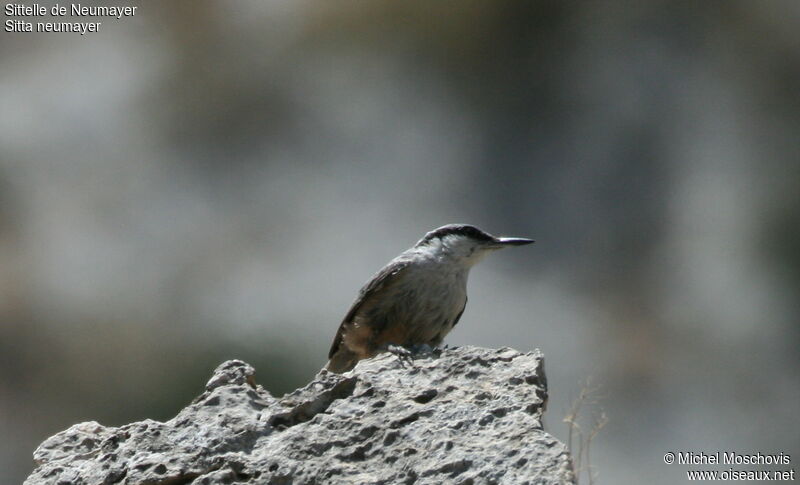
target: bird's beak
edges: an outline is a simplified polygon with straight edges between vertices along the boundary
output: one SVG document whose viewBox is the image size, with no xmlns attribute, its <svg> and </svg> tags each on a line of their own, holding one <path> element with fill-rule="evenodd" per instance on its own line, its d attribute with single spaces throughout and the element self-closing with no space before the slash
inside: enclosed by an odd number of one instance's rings
<svg viewBox="0 0 800 485">
<path fill-rule="evenodd" d="M 496 240 L 496 244 L 498 248 L 501 248 L 511 246 L 520 246 L 530 244 L 536 242 L 533 240 L 524 238 L 504 237 L 497 237 Z"/>
</svg>

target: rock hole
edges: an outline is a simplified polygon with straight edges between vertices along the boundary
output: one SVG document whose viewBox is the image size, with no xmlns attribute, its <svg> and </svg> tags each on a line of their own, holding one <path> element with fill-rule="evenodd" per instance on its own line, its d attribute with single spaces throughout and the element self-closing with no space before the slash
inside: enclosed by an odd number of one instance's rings
<svg viewBox="0 0 800 485">
<path fill-rule="evenodd" d="M 491 411 L 492 415 L 498 418 L 501 418 L 505 416 L 508 412 L 508 410 L 504 408 L 498 408 Z"/>
<path fill-rule="evenodd" d="M 388 446 L 394 443 L 399 435 L 399 433 L 395 431 L 390 431 L 392 432 L 387 433 L 385 437 L 384 436 L 383 444 L 384 446 Z"/>
<path fill-rule="evenodd" d="M 426 404 L 432 400 L 438 395 L 438 391 L 435 389 L 428 389 L 413 398 L 414 401 L 421 404 Z"/>
<path fill-rule="evenodd" d="M 432 411 L 429 410 L 421 412 L 415 412 L 405 417 L 390 424 L 390 428 L 398 428 L 417 421 L 420 417 L 425 416 L 430 416 L 432 413 Z"/>
</svg>

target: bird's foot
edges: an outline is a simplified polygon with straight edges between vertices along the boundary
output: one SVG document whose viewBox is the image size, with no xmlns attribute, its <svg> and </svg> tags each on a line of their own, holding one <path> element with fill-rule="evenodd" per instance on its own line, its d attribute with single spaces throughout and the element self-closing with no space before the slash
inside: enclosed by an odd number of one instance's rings
<svg viewBox="0 0 800 485">
<path fill-rule="evenodd" d="M 386 344 L 380 349 L 398 357 L 399 361 L 404 365 L 412 365 L 415 358 L 423 356 L 438 356 L 442 350 L 438 347 L 434 347 L 428 344 L 410 344 L 405 346 L 396 344 Z"/>
<path fill-rule="evenodd" d="M 407 365 L 405 364 L 412 365 L 413 363 L 413 358 L 414 350 L 410 348 L 395 344 L 388 344 L 384 346 L 384 350 L 396 356 L 402 365 Z"/>
</svg>

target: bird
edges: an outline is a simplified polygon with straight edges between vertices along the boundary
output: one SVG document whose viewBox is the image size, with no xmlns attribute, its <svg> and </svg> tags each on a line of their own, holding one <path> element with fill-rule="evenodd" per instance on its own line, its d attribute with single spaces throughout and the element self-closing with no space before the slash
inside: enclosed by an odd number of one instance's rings
<svg viewBox="0 0 800 485">
<path fill-rule="evenodd" d="M 343 373 L 353 369 L 358 361 L 375 356 L 382 351 L 391 351 L 437 347 L 458 322 L 464 311 L 467 301 L 466 285 L 470 269 L 491 252 L 508 247 L 532 244 L 534 240 L 515 237 L 496 237 L 470 224 L 449 224 L 429 232 L 413 246 L 394 258 L 372 277 L 361 289 L 338 328 L 328 354 L 327 370 L 336 373 Z"/>
</svg>

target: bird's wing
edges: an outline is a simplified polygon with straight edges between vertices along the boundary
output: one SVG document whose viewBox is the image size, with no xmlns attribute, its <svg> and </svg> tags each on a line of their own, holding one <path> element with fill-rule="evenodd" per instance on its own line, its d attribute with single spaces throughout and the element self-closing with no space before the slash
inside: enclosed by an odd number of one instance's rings
<svg viewBox="0 0 800 485">
<path fill-rule="evenodd" d="M 329 358 L 332 358 L 341 344 L 346 325 L 351 322 L 360 308 L 366 301 L 375 297 L 392 285 L 398 280 L 397 275 L 410 265 L 410 261 L 401 259 L 396 259 L 388 264 L 383 268 L 362 288 L 339 327 L 329 352 Z"/>
<path fill-rule="evenodd" d="M 469 298 L 465 296 L 464 304 L 461 310 L 454 320 L 451 329 L 458 323 L 465 310 L 468 299 Z"/>
</svg>

